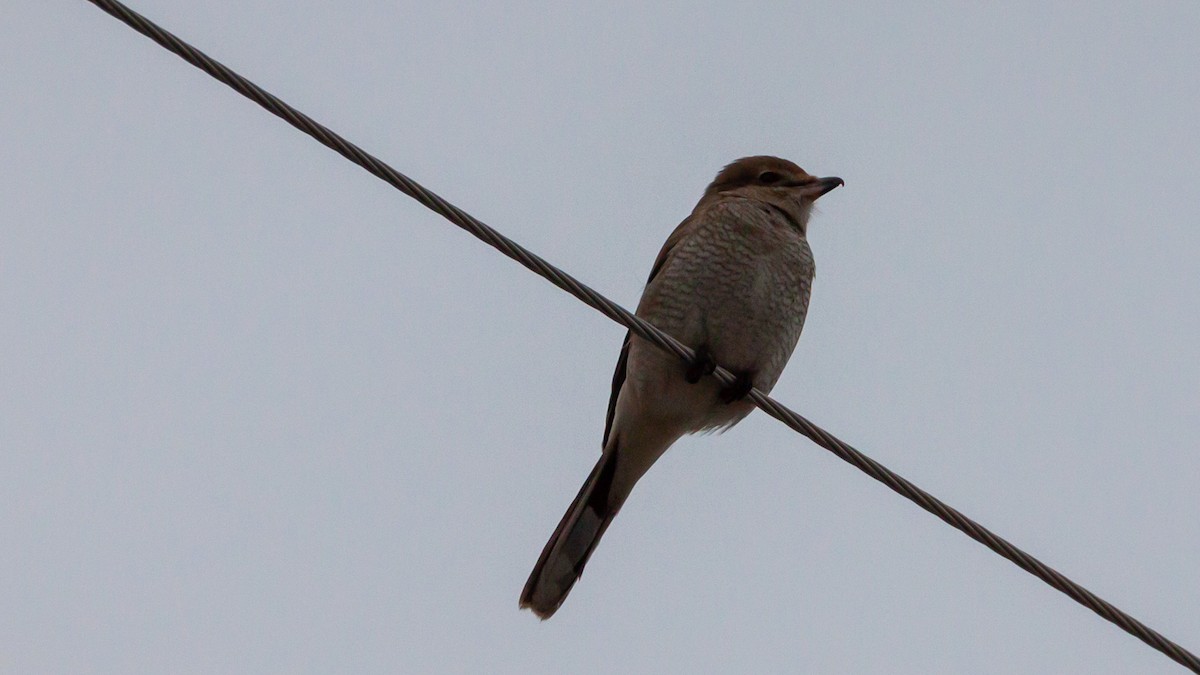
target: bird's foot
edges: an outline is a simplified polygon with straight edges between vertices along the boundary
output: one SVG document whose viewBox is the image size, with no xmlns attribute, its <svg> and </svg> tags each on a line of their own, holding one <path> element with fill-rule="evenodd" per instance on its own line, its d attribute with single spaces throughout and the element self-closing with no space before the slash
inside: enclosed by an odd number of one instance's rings
<svg viewBox="0 0 1200 675">
<path fill-rule="evenodd" d="M 716 363 L 712 356 L 709 348 L 707 344 L 702 344 L 695 351 L 695 355 L 693 360 L 687 367 L 685 374 L 686 381 L 690 384 L 695 384 L 699 382 L 701 378 L 714 372 L 716 367 Z"/>
<path fill-rule="evenodd" d="M 736 379 L 731 385 L 724 387 L 719 391 L 718 395 L 721 402 L 728 404 L 744 399 L 754 387 L 753 380 L 753 373 L 749 371 L 743 371 L 736 374 Z"/>
</svg>

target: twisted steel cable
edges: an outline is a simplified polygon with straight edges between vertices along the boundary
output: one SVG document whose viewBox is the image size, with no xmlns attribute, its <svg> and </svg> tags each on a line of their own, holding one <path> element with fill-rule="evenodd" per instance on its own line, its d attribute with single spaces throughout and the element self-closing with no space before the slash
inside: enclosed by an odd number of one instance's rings
<svg viewBox="0 0 1200 675">
<path fill-rule="evenodd" d="M 352 143 L 116 0 L 87 0 L 231 88 L 455 224 L 648 341 L 690 363 L 694 357 L 693 350 L 419 184 Z M 980 543 L 1192 671 L 1200 674 L 1200 658 L 917 486 L 756 389 L 748 395 L 760 409 Z M 719 365 L 713 374 L 726 387 L 734 383 L 734 374 Z"/>
</svg>

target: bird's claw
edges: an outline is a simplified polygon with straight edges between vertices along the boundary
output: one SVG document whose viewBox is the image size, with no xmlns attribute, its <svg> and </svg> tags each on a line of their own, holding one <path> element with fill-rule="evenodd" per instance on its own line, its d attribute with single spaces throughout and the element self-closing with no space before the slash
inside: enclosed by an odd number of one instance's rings
<svg viewBox="0 0 1200 675">
<path fill-rule="evenodd" d="M 693 361 L 689 364 L 685 373 L 685 380 L 690 384 L 695 384 L 699 382 L 702 377 L 712 374 L 715 370 L 716 364 L 707 345 L 701 345 L 696 349 Z"/>
<path fill-rule="evenodd" d="M 754 387 L 753 380 L 753 374 L 747 371 L 743 371 L 736 374 L 735 381 L 730 385 L 721 389 L 718 395 L 722 403 L 729 404 L 744 399 Z"/>
</svg>

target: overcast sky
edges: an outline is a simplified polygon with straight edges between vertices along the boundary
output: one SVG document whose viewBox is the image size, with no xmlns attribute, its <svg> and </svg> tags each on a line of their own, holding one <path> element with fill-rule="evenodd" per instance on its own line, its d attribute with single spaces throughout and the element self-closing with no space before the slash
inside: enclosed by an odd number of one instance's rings
<svg viewBox="0 0 1200 675">
<path fill-rule="evenodd" d="M 532 672 L 1181 673 L 1171 661 L 759 412 L 726 434 L 682 439 L 637 487 L 562 609 L 547 623 L 517 609 L 517 596 L 544 543 L 597 457 L 613 365 L 625 331 L 83 1 L 16 0 L 0 27 L 0 672 L 21 673 Z M 847 184 L 825 198 L 808 231 L 819 268 L 804 336 L 774 396 L 1186 647 L 1200 649 L 1200 142 L 1200 4 L 1193 1 L 1130 3 L 852 3 L 525 4 L 135 0 L 133 7 L 629 308 L 634 306 L 658 248 L 722 165 L 745 154 L 777 154 Z"/>
</svg>

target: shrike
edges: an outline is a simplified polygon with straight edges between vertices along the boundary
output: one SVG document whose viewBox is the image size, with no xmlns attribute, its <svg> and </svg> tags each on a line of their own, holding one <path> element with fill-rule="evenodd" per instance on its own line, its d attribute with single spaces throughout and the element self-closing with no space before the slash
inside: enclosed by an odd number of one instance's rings
<svg viewBox="0 0 1200 675">
<path fill-rule="evenodd" d="M 635 485 L 657 459 L 682 435 L 702 431 L 727 429 L 755 409 L 745 398 L 752 387 L 769 393 L 796 346 L 805 319 L 814 273 L 813 257 L 805 235 L 813 201 L 844 183 L 839 177 L 814 178 L 792 162 L 775 157 L 757 156 L 735 160 L 718 174 L 693 211 L 667 239 L 652 268 L 636 314 L 697 351 L 690 365 L 627 332 L 616 366 L 600 458 L 542 552 L 522 592 L 519 603 L 545 620 L 555 613 L 579 577 L 592 551 Z M 734 386 L 722 387 L 710 374 L 718 362 L 738 376 Z"/>
</svg>

